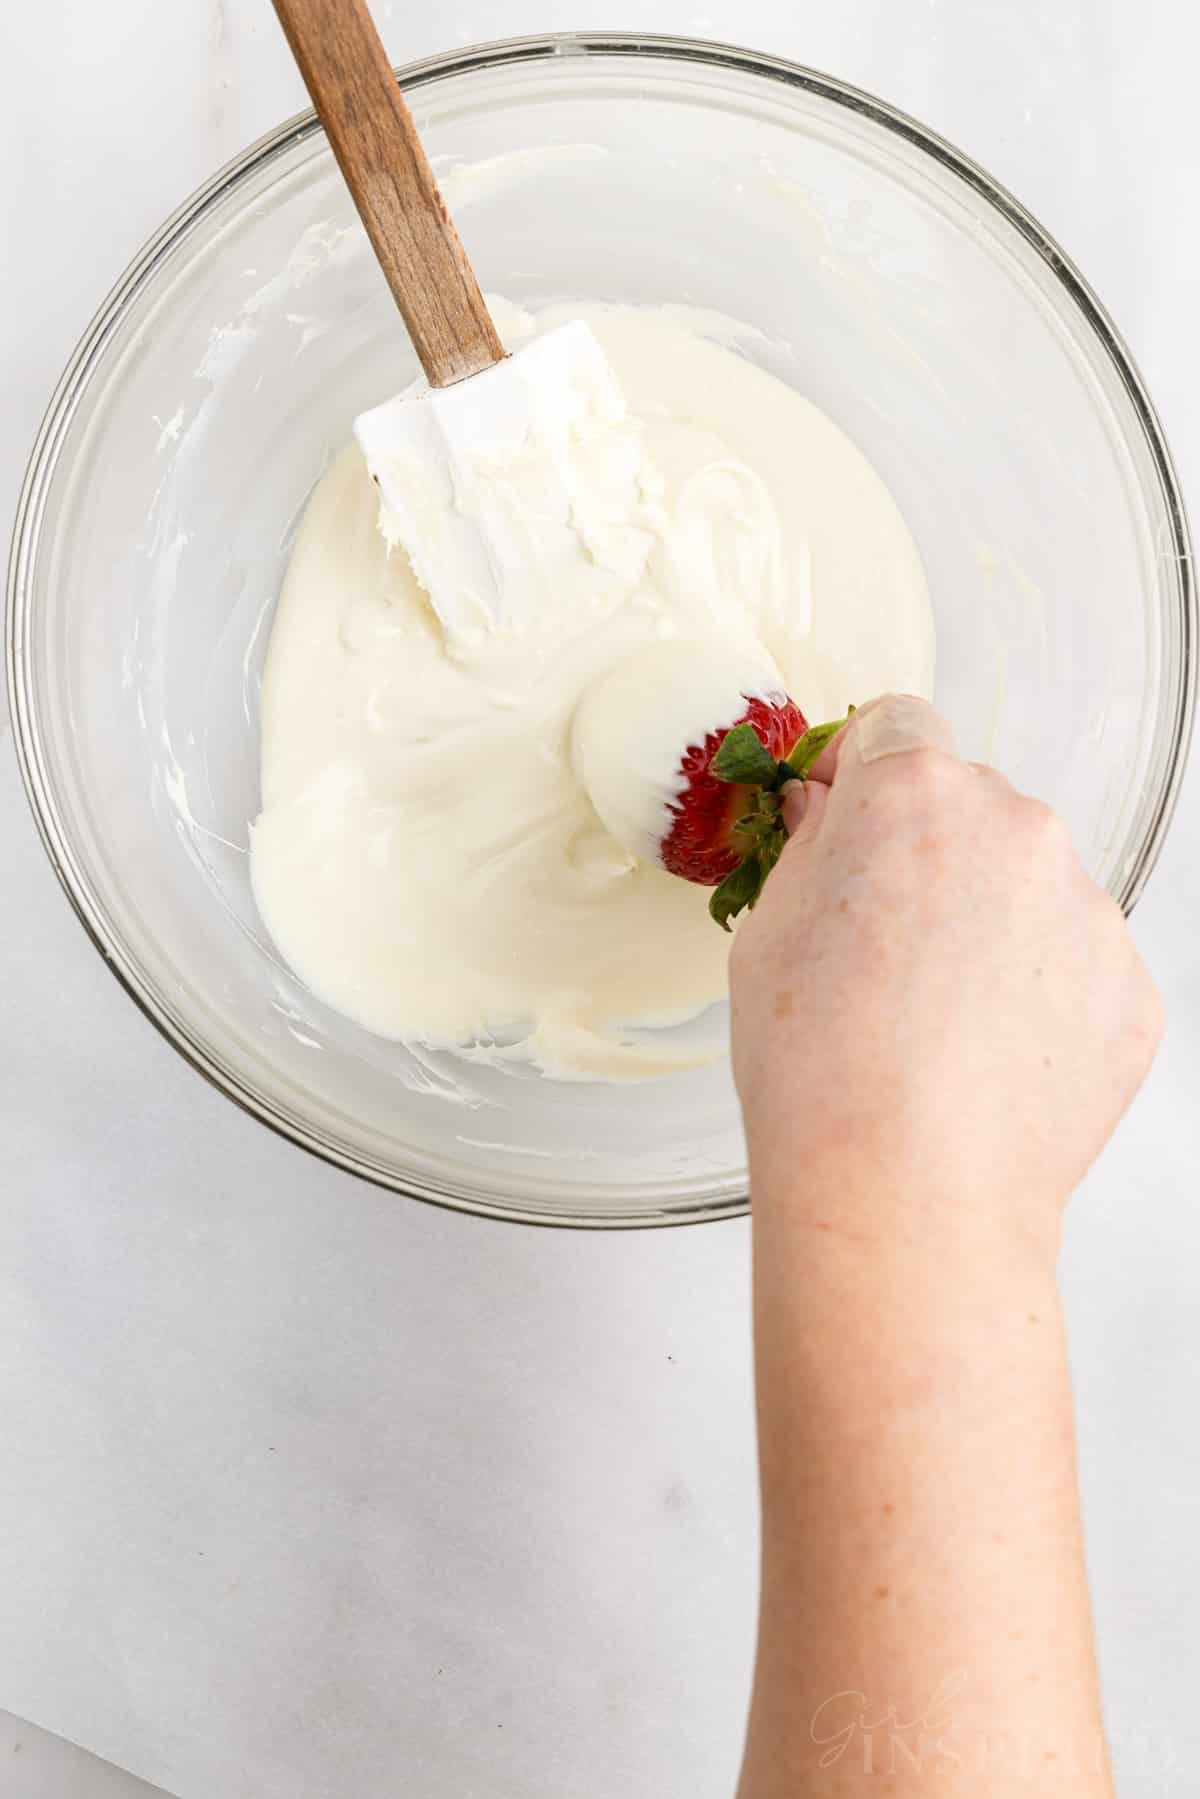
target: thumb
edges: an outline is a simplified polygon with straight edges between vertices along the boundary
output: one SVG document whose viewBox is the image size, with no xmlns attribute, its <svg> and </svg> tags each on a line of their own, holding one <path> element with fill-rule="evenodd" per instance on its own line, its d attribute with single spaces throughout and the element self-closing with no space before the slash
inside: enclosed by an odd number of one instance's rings
<svg viewBox="0 0 1200 1799">
<path fill-rule="evenodd" d="M 818 782 L 795 780 L 787 783 L 782 792 L 782 818 L 791 842 L 805 843 L 814 839 L 820 830 L 830 795 L 829 787 Z"/>
<path fill-rule="evenodd" d="M 957 755 L 951 726 L 925 700 L 910 694 L 886 694 L 861 706 L 843 729 L 831 741 L 808 773 L 810 780 L 830 786 L 844 767 L 862 766 L 889 755 L 923 748 L 937 749 L 951 756 Z"/>
</svg>

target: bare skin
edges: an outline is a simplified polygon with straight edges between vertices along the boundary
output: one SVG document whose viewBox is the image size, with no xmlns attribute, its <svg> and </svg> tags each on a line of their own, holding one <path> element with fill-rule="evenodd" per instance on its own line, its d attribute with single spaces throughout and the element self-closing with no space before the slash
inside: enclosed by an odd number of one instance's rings
<svg viewBox="0 0 1200 1799">
<path fill-rule="evenodd" d="M 929 1779 L 977 1798 L 1110 1799 L 1077 1502 L 1070 1388 L 1054 1269 L 1063 1207 L 1143 1080 L 1161 1033 L 1161 1003 L 1116 907 L 1082 872 L 1058 819 L 992 772 L 960 762 L 943 723 L 922 701 L 888 698 L 864 709 L 829 749 L 807 787 L 786 790 L 790 843 L 757 908 L 738 933 L 732 968 L 734 1066 L 746 1118 L 754 1208 L 755 1319 L 763 1538 L 758 1660 L 739 1799 L 811 1799 L 928 1791 Z"/>
</svg>

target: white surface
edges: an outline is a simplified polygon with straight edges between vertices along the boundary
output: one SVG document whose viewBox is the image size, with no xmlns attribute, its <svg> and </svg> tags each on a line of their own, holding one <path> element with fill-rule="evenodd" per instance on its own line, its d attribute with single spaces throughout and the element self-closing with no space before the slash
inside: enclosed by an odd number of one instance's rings
<svg viewBox="0 0 1200 1799">
<path fill-rule="evenodd" d="M 83 939 L 39 854 L 7 747 L 0 754 L 0 984 L 6 997 L 0 1085 L 5 1141 L 0 1253 L 0 1517 L 0 1589 L 35 1591 L 75 1667 L 74 1692 L 49 1689 L 36 1647 L 0 1635 L 0 1700 L 103 1751 L 133 1714 L 155 1726 L 160 1754 L 144 1771 L 167 1783 L 236 1689 L 259 1695 L 262 1757 L 292 1799 L 382 1792 L 522 1799 L 729 1793 L 746 1690 L 753 1598 L 753 1508 L 745 1225 L 604 1240 L 493 1227 L 407 1205 L 336 1176 L 263 1132 L 202 1084 L 144 1025 Z M 377 4 L 396 59 L 491 35 L 594 23 L 722 35 L 810 61 L 878 90 L 940 128 L 1011 185 L 1061 237 L 1105 297 L 1144 365 L 1194 500 L 1200 493 L 1200 394 L 1192 329 L 1200 260 L 1192 219 L 1200 173 L 1191 94 L 1200 28 L 1177 0 L 1062 0 L 1051 10 L 1027 0 L 848 0 L 840 7 L 706 0 L 584 8 L 541 0 L 406 7 Z M 1197 1071 L 1200 1066 L 1200 779 L 1195 777 L 1135 928 L 1171 1003 L 1171 1038 L 1144 1096 L 1073 1211 L 1065 1265 L 1100 1646 L 1123 1799 L 1184 1799 L 1200 1781 L 1197 1378 L 1200 1371 Z M 0 22 L 6 241 L 0 487 L 11 496 L 44 399 L 91 308 L 147 233 L 214 166 L 303 100 L 263 0 L 117 0 L 102 10 L 47 0 Z M 278 1464 L 276 1513 L 240 1515 L 238 1464 L 193 1470 L 213 1509 L 206 1542 L 176 1542 L 155 1498 L 157 1417 L 206 1406 Z M 4 1799 L 94 1799 L 145 1790 L 15 1725 L 0 1741 Z M 94 1577 L 112 1622 L 105 1641 L 78 1641 L 57 1567 L 56 1504 L 68 1486 L 92 1498 Z M 370 1596 L 371 1631 L 344 1644 L 344 1681 L 333 1690 L 274 1689 L 272 1647 L 305 1632 L 337 1636 L 345 1594 Z M 90 1309 L 97 1353 L 89 1380 L 63 1379 L 57 1410 L 32 1416 L 7 1368 L 34 1350 L 54 1367 L 56 1316 Z M 169 1616 L 131 1617 L 105 1581 L 111 1543 L 161 1558 L 181 1598 Z M 305 1560 L 305 1479 L 324 1457 L 340 1468 L 346 1556 L 335 1568 Z M 325 1269 L 352 1254 L 369 1270 L 355 1317 L 329 1317 L 321 1306 Z M 322 1343 L 334 1335 L 352 1345 L 361 1378 L 338 1400 L 322 1386 Z M 208 1785 L 178 1786 L 187 1799 L 262 1799 L 252 1774 L 215 1765 Z M 229 1622 L 225 1654 L 197 1663 L 190 1619 L 219 1598 Z M 222 1293 L 257 1292 L 262 1326 L 254 1342 L 225 1340 Z M 298 1313 L 312 1321 L 312 1358 L 280 1365 L 272 1350 Z M 182 1274 L 185 1299 L 168 1310 L 155 1297 L 165 1268 Z M 287 1245 L 297 1223 L 317 1250 L 296 1266 Z"/>
<path fill-rule="evenodd" d="M 8 1799 L 153 1799 L 162 1792 L 124 1771 L 9 1714 L 0 1711 L 0 1788 Z"/>
</svg>

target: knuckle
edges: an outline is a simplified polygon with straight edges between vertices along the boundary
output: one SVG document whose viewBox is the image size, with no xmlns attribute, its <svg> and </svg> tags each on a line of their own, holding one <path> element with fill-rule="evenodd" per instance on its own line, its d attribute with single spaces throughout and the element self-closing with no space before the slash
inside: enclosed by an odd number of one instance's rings
<svg viewBox="0 0 1200 1799">
<path fill-rule="evenodd" d="M 1161 991 L 1139 956 L 1136 960 L 1135 990 L 1133 1004 L 1133 1026 L 1151 1058 L 1160 1045 L 1166 1026 L 1166 1009 Z"/>
<path fill-rule="evenodd" d="M 1153 1060 L 1165 1031 L 1166 1013 L 1162 994 L 1137 949 L 1124 914 L 1117 902 L 1101 888 L 1093 889 L 1093 927 L 1091 942 L 1095 967 L 1108 977 L 1114 997 L 1115 1011 L 1113 1021 L 1128 1058 L 1141 1076 Z"/>
<path fill-rule="evenodd" d="M 912 776 L 916 783 L 930 791 L 938 792 L 961 783 L 966 768 L 957 758 L 934 746 L 916 748 L 909 752 L 912 768 Z"/>
<path fill-rule="evenodd" d="M 1125 916 L 1120 906 L 1106 890 L 1092 883 L 1091 896 L 1100 952 L 1107 958 L 1123 957 L 1126 963 L 1135 962 L 1140 966 L 1140 960 L 1134 947 Z M 1113 965 L 1120 966 L 1119 960 Z"/>
<path fill-rule="evenodd" d="M 1061 816 L 1045 801 L 1035 798 L 1025 798 L 1023 805 L 1028 826 L 1032 833 L 1049 845 L 1064 845 L 1069 843 L 1069 835 Z"/>
<path fill-rule="evenodd" d="M 1039 799 L 1020 797 L 1018 803 L 1025 842 L 1036 864 L 1048 865 L 1056 869 L 1075 864 L 1076 858 L 1071 834 L 1061 815 L 1045 802 Z"/>
<path fill-rule="evenodd" d="M 920 747 L 876 762 L 875 786 L 884 802 L 901 809 L 916 805 L 937 807 L 965 777 L 965 765 L 935 747 Z"/>
<path fill-rule="evenodd" d="M 1106 891 L 1089 882 L 1080 915 L 1083 932 L 1097 975 L 1128 990 L 1130 983 L 1130 970 L 1138 960 L 1123 912 L 1119 906 Z"/>
</svg>

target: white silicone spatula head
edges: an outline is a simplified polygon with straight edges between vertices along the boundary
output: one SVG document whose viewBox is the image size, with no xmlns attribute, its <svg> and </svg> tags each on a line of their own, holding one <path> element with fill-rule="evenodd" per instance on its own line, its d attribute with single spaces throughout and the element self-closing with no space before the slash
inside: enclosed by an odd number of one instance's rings
<svg viewBox="0 0 1200 1799">
<path fill-rule="evenodd" d="M 459 639 L 497 631 L 518 634 L 569 594 L 576 608 L 638 580 L 653 540 L 637 521 L 644 510 L 646 476 L 639 426 L 627 413 L 622 393 L 591 329 L 577 321 L 539 337 L 502 364 L 440 393 L 418 387 L 355 419 L 355 433 L 381 491 L 381 525 L 390 542 L 402 545 L 445 626 Z"/>
<path fill-rule="evenodd" d="M 651 540 L 636 524 L 644 480 L 639 434 L 595 336 L 580 323 L 548 333 L 511 357 L 506 355 L 363 0 L 275 0 L 276 11 L 425 372 L 426 381 L 356 420 L 355 431 L 381 492 L 381 525 L 406 550 L 446 630 L 458 638 L 494 631 L 522 632 L 571 579 L 576 594 L 637 577 Z"/>
</svg>

